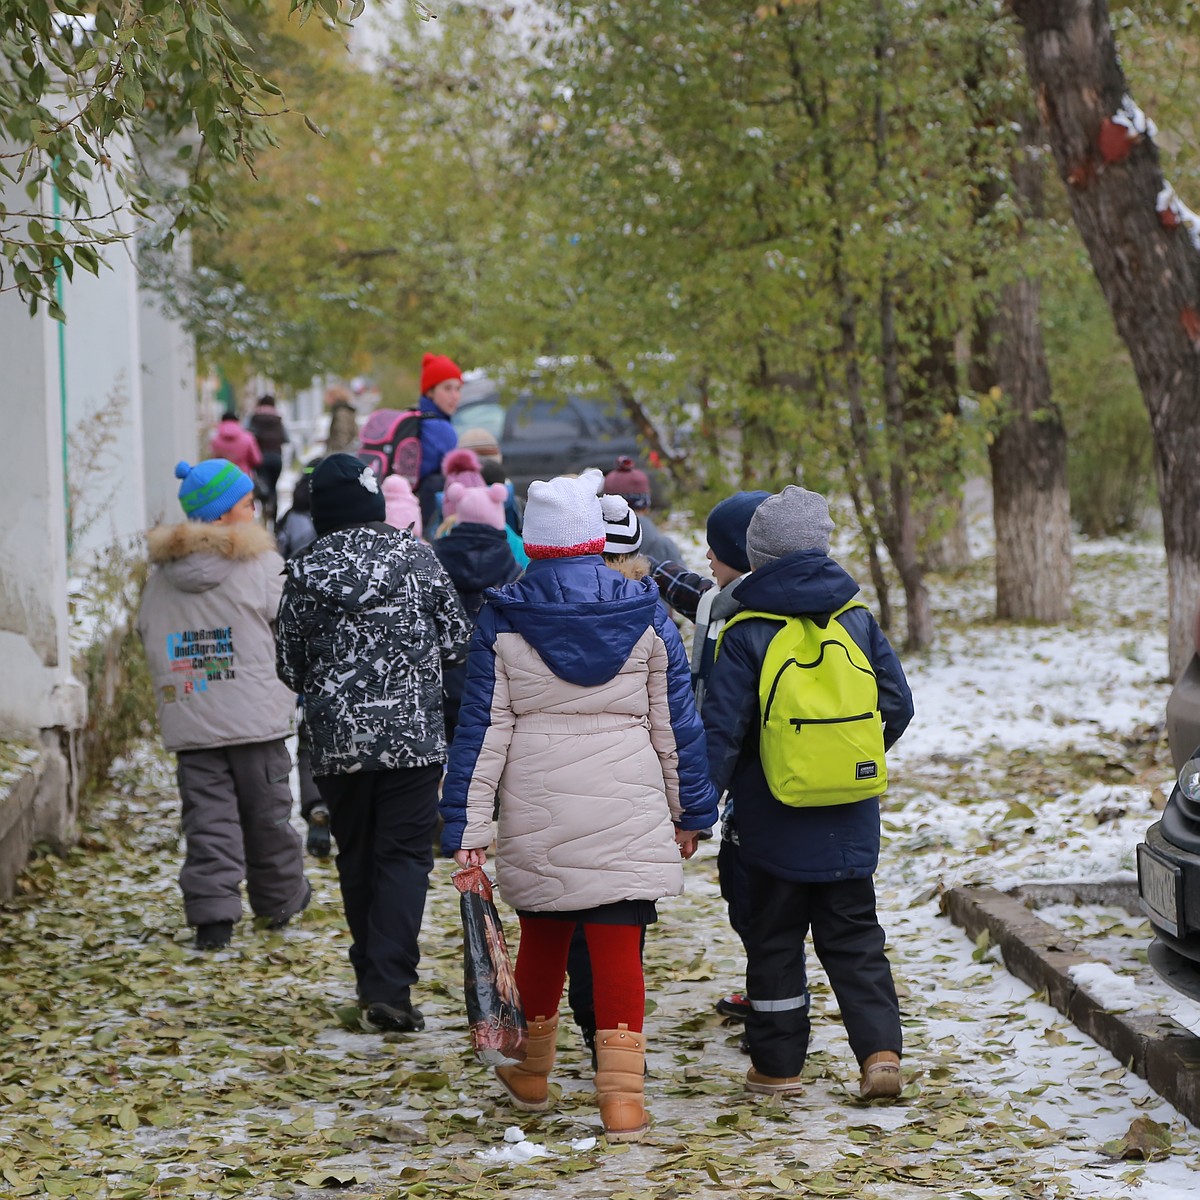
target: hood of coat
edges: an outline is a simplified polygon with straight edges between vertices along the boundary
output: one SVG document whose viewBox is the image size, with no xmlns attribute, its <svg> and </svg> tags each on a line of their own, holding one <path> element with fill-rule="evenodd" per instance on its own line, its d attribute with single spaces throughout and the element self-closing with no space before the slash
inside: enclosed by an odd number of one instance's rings
<svg viewBox="0 0 1200 1200">
<path fill-rule="evenodd" d="M 235 422 L 223 421 L 219 425 L 211 440 L 213 448 L 238 448 L 244 445 L 246 440 L 251 435 Z M 214 457 L 227 457 L 223 454 L 215 454 Z"/>
<path fill-rule="evenodd" d="M 267 531 L 255 523 L 229 525 L 195 522 L 187 522 L 175 525 L 155 527 L 147 535 L 148 558 L 151 563 L 162 567 L 174 586 L 185 592 L 202 592 L 217 586 L 226 578 L 236 562 L 250 560 L 266 552 L 276 552 L 275 542 Z"/>
<path fill-rule="evenodd" d="M 632 582 L 606 566 L 598 554 L 561 559 L 533 560 L 520 580 L 487 595 L 499 615 L 532 646 L 557 678 L 587 688 L 612 680 L 627 660 L 635 644 L 654 619 L 659 596 L 657 585 L 649 578 Z"/>
<path fill-rule="evenodd" d="M 479 591 L 511 582 L 520 573 L 504 531 L 477 522 L 456 524 L 447 535 L 435 541 L 433 548 L 455 587 L 461 591 Z"/>
<path fill-rule="evenodd" d="M 287 562 L 285 571 L 298 589 L 324 603 L 352 613 L 392 602 L 404 591 L 406 577 L 413 571 L 415 559 L 432 553 L 409 532 L 379 522 L 339 529 L 319 537 L 305 550 Z"/>
<path fill-rule="evenodd" d="M 745 576 L 736 586 L 736 599 L 743 609 L 762 611 L 788 616 L 829 614 L 841 608 L 859 593 L 859 585 L 845 570 L 826 554 L 818 550 L 802 550 L 783 557 Z"/>
</svg>

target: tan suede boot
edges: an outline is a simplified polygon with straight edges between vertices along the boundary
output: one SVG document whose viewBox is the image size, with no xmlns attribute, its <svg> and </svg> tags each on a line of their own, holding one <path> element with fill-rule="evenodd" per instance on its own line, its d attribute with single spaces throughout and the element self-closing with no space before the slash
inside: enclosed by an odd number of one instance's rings
<svg viewBox="0 0 1200 1200">
<path fill-rule="evenodd" d="M 528 1023 L 528 1042 L 526 1058 L 522 1063 L 495 1068 L 495 1073 L 516 1108 L 528 1112 L 540 1112 L 549 1109 L 548 1077 L 554 1063 L 558 1021 L 558 1014 L 549 1019 L 541 1016 Z"/>
<path fill-rule="evenodd" d="M 902 1087 L 899 1055 L 890 1051 L 880 1051 L 869 1056 L 862 1065 L 860 1085 L 860 1097 L 866 1099 L 898 1097 Z"/>
<path fill-rule="evenodd" d="M 625 1024 L 621 1024 L 614 1030 L 598 1030 L 596 1034 L 597 1069 L 595 1079 L 600 1111 L 607 1140 L 611 1142 L 638 1142 L 648 1127 L 644 1105 L 645 1040 L 642 1034 L 629 1031 Z"/>
</svg>

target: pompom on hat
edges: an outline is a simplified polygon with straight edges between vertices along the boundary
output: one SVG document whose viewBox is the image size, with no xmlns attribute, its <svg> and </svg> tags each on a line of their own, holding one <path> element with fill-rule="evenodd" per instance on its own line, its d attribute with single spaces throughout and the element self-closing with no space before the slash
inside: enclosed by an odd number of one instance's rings
<svg viewBox="0 0 1200 1200">
<path fill-rule="evenodd" d="M 337 453 L 325 457 L 312 473 L 311 484 L 312 518 L 318 537 L 339 528 L 385 521 L 386 515 L 385 499 L 374 471 L 351 454 Z"/>
<path fill-rule="evenodd" d="M 747 554 L 750 565 L 756 570 L 792 553 L 804 550 L 816 550 L 827 554 L 833 525 L 826 499 L 819 494 L 795 485 L 789 485 L 780 493 L 770 496 L 759 505 L 749 523 L 746 536 Z"/>
<path fill-rule="evenodd" d="M 548 481 L 535 480 L 529 486 L 523 529 L 526 554 L 532 559 L 545 559 L 602 554 L 605 544 L 605 526 L 598 491 L 603 485 L 603 476 L 597 468 L 590 468 L 577 477 L 560 476 Z"/>
<path fill-rule="evenodd" d="M 507 499 L 507 488 L 502 484 L 478 487 L 470 487 L 456 482 L 450 485 L 446 494 L 446 502 L 453 504 L 460 524 L 471 523 L 485 525 L 501 531 L 505 528 L 505 503 Z"/>
<path fill-rule="evenodd" d="M 611 555 L 633 554 L 640 550 L 642 543 L 642 532 L 639 519 L 624 497 L 606 494 L 600 498 L 606 538 L 603 553 Z"/>
<path fill-rule="evenodd" d="M 623 496 L 632 510 L 639 511 L 650 507 L 651 499 L 651 486 L 647 474 L 636 467 L 632 458 L 628 456 L 618 456 L 616 467 L 605 476 L 603 490 L 606 494 Z"/>
<path fill-rule="evenodd" d="M 462 380 L 462 371 L 449 357 L 427 353 L 423 357 L 420 384 L 421 394 L 428 395 L 440 383 L 453 379 Z"/>
<path fill-rule="evenodd" d="M 188 519 L 203 522 L 216 521 L 235 506 L 244 496 L 253 493 L 254 485 L 250 477 L 228 460 L 216 457 L 193 466 L 182 460 L 175 467 L 175 477 L 181 480 L 178 496 L 182 508 Z"/>
<path fill-rule="evenodd" d="M 401 530 L 410 529 L 417 538 L 422 536 L 422 521 L 419 502 L 406 478 L 402 475 L 392 474 L 387 477 L 381 485 L 385 503 L 385 520 L 387 524 Z"/>
<path fill-rule="evenodd" d="M 456 514 L 455 503 L 448 494 L 452 484 L 458 483 L 467 488 L 486 486 L 479 458 L 473 450 L 460 447 L 448 452 L 443 458 L 441 468 L 444 478 L 443 503 L 442 507 L 443 515 L 448 517 Z"/>
</svg>

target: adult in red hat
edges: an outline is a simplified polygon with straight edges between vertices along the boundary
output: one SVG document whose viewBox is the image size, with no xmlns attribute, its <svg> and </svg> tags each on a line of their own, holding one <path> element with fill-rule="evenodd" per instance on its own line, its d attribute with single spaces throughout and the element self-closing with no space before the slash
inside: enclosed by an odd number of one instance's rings
<svg viewBox="0 0 1200 1200">
<path fill-rule="evenodd" d="M 421 392 L 418 408 L 426 417 L 421 426 L 420 437 L 422 450 L 417 489 L 424 528 L 433 529 L 438 494 L 443 486 L 442 463 L 445 455 L 457 447 L 457 434 L 451 422 L 461 399 L 462 371 L 454 361 L 446 356 L 427 353 L 423 356 L 420 384 Z"/>
</svg>

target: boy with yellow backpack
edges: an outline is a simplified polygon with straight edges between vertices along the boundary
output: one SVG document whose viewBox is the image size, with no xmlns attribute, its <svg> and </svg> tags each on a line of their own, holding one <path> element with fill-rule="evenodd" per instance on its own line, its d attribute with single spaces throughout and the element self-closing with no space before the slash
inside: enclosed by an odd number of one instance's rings
<svg viewBox="0 0 1200 1200">
<path fill-rule="evenodd" d="M 797 1092 L 810 1038 L 804 940 L 810 928 L 861 1070 L 860 1093 L 866 1099 L 900 1093 L 901 1028 L 899 1006 L 876 910 L 873 880 L 880 848 L 879 796 L 887 787 L 885 752 L 903 732 L 913 715 L 912 697 L 899 660 L 868 609 L 855 599 L 860 585 L 827 554 L 833 525 L 824 497 L 791 485 L 760 504 L 750 522 L 745 545 L 753 572 L 737 586 L 741 611 L 722 630 L 703 711 L 712 779 L 720 793 L 728 788 L 736 795 L 740 852 L 749 880 L 746 995 L 751 1007 L 745 1023 L 752 1064 L 746 1076 L 747 1091 L 768 1094 Z"/>
</svg>

